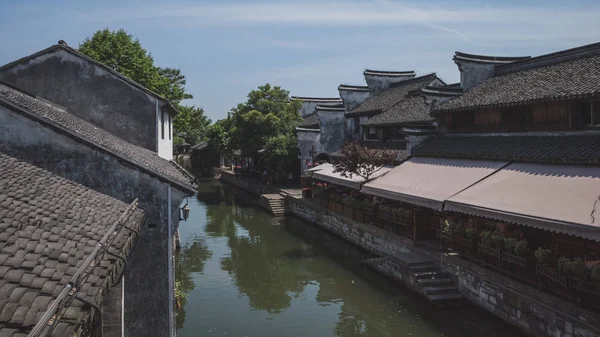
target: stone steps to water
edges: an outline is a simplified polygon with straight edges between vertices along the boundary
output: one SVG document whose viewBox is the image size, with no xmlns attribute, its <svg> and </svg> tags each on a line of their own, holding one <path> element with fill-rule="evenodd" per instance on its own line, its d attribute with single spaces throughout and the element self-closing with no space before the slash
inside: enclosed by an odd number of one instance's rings
<svg viewBox="0 0 600 337">
<path fill-rule="evenodd" d="M 417 272 L 413 273 L 414 277 L 418 280 L 424 279 L 428 279 L 445 278 L 447 275 L 447 273 L 442 271 L 438 270 L 433 271 Z"/>
<path fill-rule="evenodd" d="M 452 286 L 453 286 L 453 282 L 452 279 L 448 278 L 437 278 L 435 279 L 424 279 L 418 280 L 418 284 L 423 288 L 433 287 Z"/>
<path fill-rule="evenodd" d="M 423 291 L 426 295 L 431 295 L 444 294 L 453 293 L 457 290 L 455 286 L 451 285 L 447 285 L 443 286 L 422 287 Z"/>
<path fill-rule="evenodd" d="M 425 272 L 439 271 L 439 268 L 435 265 L 431 263 L 426 263 L 428 264 L 422 264 L 411 266 L 409 266 L 409 270 L 414 273 Z"/>
<path fill-rule="evenodd" d="M 263 194 L 260 199 L 259 204 L 265 209 L 271 213 L 276 216 L 282 216 L 290 212 L 285 201 L 285 197 L 279 194 Z"/>
<path fill-rule="evenodd" d="M 422 294 L 437 307 L 446 308 L 454 307 L 462 302 L 463 297 L 459 292 L 452 279 L 448 277 L 447 273 L 441 270 L 439 266 L 431 259 L 415 252 L 399 254 L 398 258 L 407 266 L 409 272 L 415 280 Z"/>
</svg>

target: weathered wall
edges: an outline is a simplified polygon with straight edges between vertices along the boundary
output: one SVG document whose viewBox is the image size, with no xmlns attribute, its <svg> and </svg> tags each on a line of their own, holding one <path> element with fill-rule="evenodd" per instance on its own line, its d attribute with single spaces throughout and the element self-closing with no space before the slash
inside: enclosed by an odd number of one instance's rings
<svg viewBox="0 0 600 337">
<path fill-rule="evenodd" d="M 413 246 L 412 240 L 395 235 L 377 227 L 364 224 L 331 212 L 311 202 L 289 196 L 285 198 L 292 213 L 306 221 L 313 223 L 373 253 L 386 256 L 394 256 L 400 253 L 411 251 Z"/>
<path fill-rule="evenodd" d="M 79 117 L 131 143 L 144 147 L 153 151 L 157 151 L 156 124 L 156 99 L 89 61 L 76 56 L 64 50 L 59 49 L 53 52 L 42 55 L 0 71 L 0 79 L 24 90 L 63 106 Z"/>
<path fill-rule="evenodd" d="M 369 88 L 372 93 L 376 94 L 389 88 L 393 83 L 397 83 L 415 77 L 414 75 L 401 76 L 379 75 L 365 73 L 365 80 Z"/>
<path fill-rule="evenodd" d="M 518 327 L 527 333 L 539 337 L 596 337 L 600 336 L 600 316 L 585 310 L 575 305 L 540 292 L 535 289 L 454 256 L 445 256 L 438 254 L 430 255 L 440 261 L 442 268 L 451 274 L 456 279 L 460 292 L 471 302 L 509 323 Z"/>
<path fill-rule="evenodd" d="M 221 181 L 232 185 L 248 192 L 254 195 L 259 196 L 263 194 L 269 194 L 278 193 L 279 190 L 263 184 L 258 181 L 253 180 L 242 177 L 235 174 L 229 171 L 223 170 L 221 173 Z"/>
<path fill-rule="evenodd" d="M 370 95 L 370 91 L 353 90 L 343 89 L 338 89 L 338 90 L 346 111 L 350 111 L 366 100 Z"/>
<path fill-rule="evenodd" d="M 327 154 L 339 150 L 343 145 L 345 140 L 344 127 L 344 123 L 345 119 L 344 115 L 344 111 L 340 111 L 318 110 L 317 113 L 320 123 L 321 133 L 319 140 L 320 144 L 318 152 Z"/>
<path fill-rule="evenodd" d="M 468 91 L 475 86 L 481 83 L 487 79 L 493 76 L 494 72 L 494 64 L 475 62 L 470 62 L 462 60 L 457 62 L 460 72 L 460 82 L 464 92 Z"/>
<path fill-rule="evenodd" d="M 347 141 L 349 142 L 354 141 L 358 141 L 359 139 L 360 130 L 359 117 L 350 117 L 345 119 L 345 136 Z"/>
<path fill-rule="evenodd" d="M 301 173 L 303 176 L 308 168 L 307 163 L 309 163 L 313 160 L 311 159 L 310 152 L 313 145 L 317 154 L 323 152 L 321 148 L 321 142 L 320 140 L 321 136 L 321 132 L 318 130 L 314 131 L 296 131 L 297 136 L 301 160 Z"/>
<path fill-rule="evenodd" d="M 146 226 L 141 229 L 141 237 L 131 258 L 125 277 L 125 308 L 126 334 L 130 336 L 169 336 L 169 318 L 173 310 L 172 296 L 173 292 L 170 268 L 172 255 L 170 248 L 172 242 L 169 236 L 176 228 L 169 229 L 167 190 L 168 184 L 139 170 L 127 163 L 119 161 L 116 157 L 106 154 L 28 118 L 0 106 L 0 148 L 5 152 L 61 176 L 128 203 L 139 197 L 141 207 L 149 212 Z M 177 209 L 184 197 L 185 192 L 174 190 L 172 197 L 171 222 L 175 225 L 178 221 Z"/>
<path fill-rule="evenodd" d="M 311 101 L 302 101 L 302 104 L 298 112 L 303 117 L 305 117 L 315 112 L 317 104 L 322 104 L 322 103 Z"/>
</svg>

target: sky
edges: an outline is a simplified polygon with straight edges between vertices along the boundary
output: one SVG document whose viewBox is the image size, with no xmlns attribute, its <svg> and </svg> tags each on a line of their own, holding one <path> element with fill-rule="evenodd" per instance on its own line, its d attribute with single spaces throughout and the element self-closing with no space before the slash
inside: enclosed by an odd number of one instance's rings
<svg viewBox="0 0 600 337">
<path fill-rule="evenodd" d="M 107 28 L 114 30 L 122 28 L 140 40 L 143 47 L 151 53 L 157 66 L 180 68 L 187 79 L 187 89 L 195 97 L 183 103 L 202 107 L 211 119 L 216 120 L 224 117 L 229 109 L 244 101 L 248 92 L 265 83 L 281 86 L 295 96 L 338 97 L 338 84 L 364 84 L 363 69 L 394 70 L 415 70 L 418 75 L 435 72 L 450 84 L 459 80 L 459 71 L 451 59 L 455 51 L 496 56 L 533 56 L 600 41 L 600 0 L 571 1 L 544 0 L 514 1 L 457 0 L 443 1 L 346 0 L 342 1 L 316 0 L 185 1 L 173 0 L 168 2 L 112 0 L 92 1 L 0 0 L 0 64 L 4 64 L 48 47 L 62 39 L 74 47 L 97 30 Z"/>
</svg>

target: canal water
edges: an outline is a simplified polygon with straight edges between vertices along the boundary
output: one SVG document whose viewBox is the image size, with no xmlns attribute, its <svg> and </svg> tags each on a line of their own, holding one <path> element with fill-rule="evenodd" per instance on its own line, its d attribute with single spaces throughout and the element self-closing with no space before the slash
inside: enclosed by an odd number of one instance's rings
<svg viewBox="0 0 600 337">
<path fill-rule="evenodd" d="M 365 267 L 361 262 L 373 256 L 336 237 L 294 217 L 275 218 L 257 207 L 257 199 L 237 189 L 213 180 L 200 181 L 197 196 L 188 200 L 191 211 L 189 219 L 180 224 L 182 248 L 176 259 L 176 276 L 178 290 L 186 295 L 177 314 L 177 334 L 181 337 L 214 336 L 282 337 L 293 336 L 341 336 L 346 337 L 369 336 L 411 336 L 418 337 L 441 336 L 522 336 L 517 331 L 482 311 L 469 306 L 458 309 L 444 310 L 435 309 L 423 298 L 407 290 L 400 285 Z"/>
</svg>

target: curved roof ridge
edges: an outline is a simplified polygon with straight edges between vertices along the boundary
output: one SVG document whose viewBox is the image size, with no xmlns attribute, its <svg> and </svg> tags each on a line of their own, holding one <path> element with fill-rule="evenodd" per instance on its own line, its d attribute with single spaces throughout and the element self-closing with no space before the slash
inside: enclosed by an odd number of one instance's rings
<svg viewBox="0 0 600 337">
<path fill-rule="evenodd" d="M 414 70 L 402 71 L 377 70 L 371 69 L 365 69 L 363 73 L 363 75 L 371 75 L 390 76 L 390 77 L 397 76 L 416 76 L 416 72 Z"/>
<path fill-rule="evenodd" d="M 345 111 L 345 108 L 343 104 L 327 105 L 323 105 L 319 104 L 316 106 L 316 110 L 333 111 Z"/>
<path fill-rule="evenodd" d="M 430 73 L 426 74 L 423 75 L 399 82 L 394 83 L 390 84 L 390 88 L 394 88 L 401 87 L 406 85 L 411 84 L 425 80 L 429 78 L 432 80 L 436 78 L 440 79 L 443 82 L 435 72 Z"/>
<path fill-rule="evenodd" d="M 370 91 L 369 87 L 365 85 L 353 85 L 345 84 L 341 84 L 338 86 L 338 90 L 360 91 Z"/>
<path fill-rule="evenodd" d="M 600 42 L 598 43 L 590 44 L 546 54 L 541 55 L 516 62 L 497 66 L 495 70 L 495 75 L 500 75 L 513 72 L 560 63 L 571 60 L 600 54 Z"/>
<path fill-rule="evenodd" d="M 304 101 L 310 101 L 317 102 L 321 101 L 326 102 L 340 102 L 342 101 L 341 98 L 337 97 L 332 97 L 328 98 L 322 97 L 316 97 L 298 96 L 291 96 L 291 99 L 296 99 Z"/>
<path fill-rule="evenodd" d="M 428 94 L 432 94 L 446 96 L 459 96 L 463 94 L 462 88 L 458 87 L 459 88 L 451 87 L 444 87 L 424 86 L 426 87 L 420 89 L 420 93 Z"/>
<path fill-rule="evenodd" d="M 503 56 L 492 56 L 484 55 L 472 54 L 456 51 L 453 60 L 460 60 L 476 62 L 484 63 L 501 64 L 509 63 L 523 60 L 531 58 L 531 56 L 519 56 L 515 57 Z"/>
</svg>

